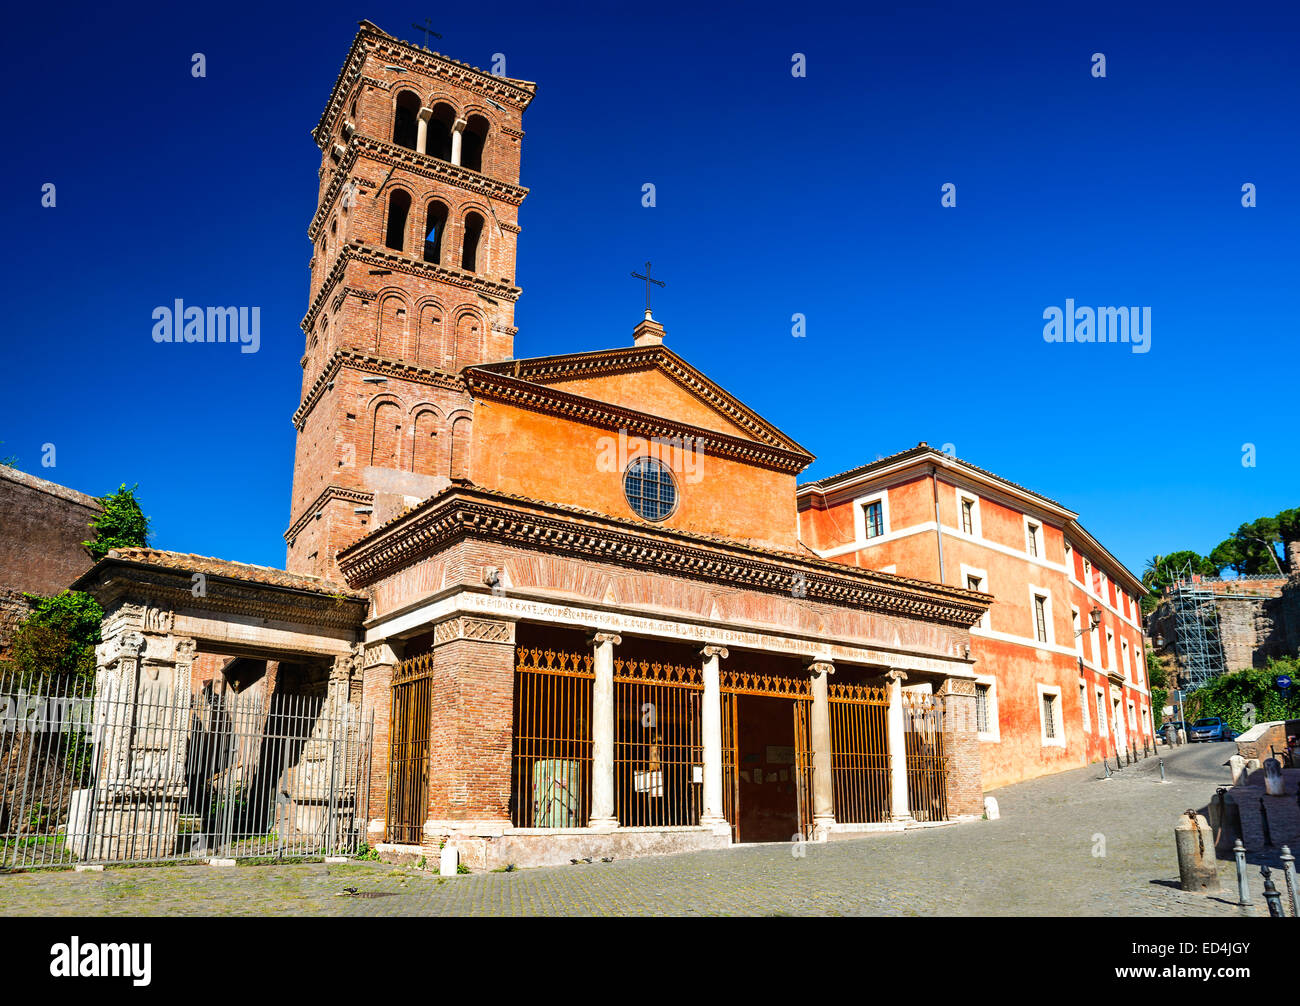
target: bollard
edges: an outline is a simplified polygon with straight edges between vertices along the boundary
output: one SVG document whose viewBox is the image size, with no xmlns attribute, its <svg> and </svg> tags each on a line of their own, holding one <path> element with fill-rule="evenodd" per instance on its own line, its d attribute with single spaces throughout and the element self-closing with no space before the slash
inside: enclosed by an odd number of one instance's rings
<svg viewBox="0 0 1300 1006">
<path fill-rule="evenodd" d="M 1284 917 L 1282 909 L 1280 894 L 1271 878 L 1269 866 L 1261 866 L 1261 873 L 1264 878 L 1264 895 L 1268 906 L 1270 917 L 1279 918 Z"/>
<path fill-rule="evenodd" d="M 1237 839 L 1233 848 L 1237 877 L 1239 905 L 1247 905 L 1251 903 L 1249 890 L 1246 857 L 1246 851 L 1241 839 Z"/>
<path fill-rule="evenodd" d="M 1246 759 L 1238 754 L 1234 754 L 1228 759 L 1232 778 L 1232 783 L 1234 786 L 1242 783 L 1246 774 Z"/>
<path fill-rule="evenodd" d="M 1104 778 L 1108 779 L 1111 777 L 1111 773 L 1108 761 L 1108 759 L 1104 757 L 1103 760 L 1104 774 Z"/>
<path fill-rule="evenodd" d="M 1159 760 L 1159 765 L 1161 781 L 1164 782 L 1166 781 L 1165 771 L 1165 767 L 1162 759 Z"/>
<path fill-rule="evenodd" d="M 1265 790 L 1268 796 L 1280 797 L 1285 795 L 1285 786 L 1280 761 L 1274 757 L 1264 760 Z"/>
<path fill-rule="evenodd" d="M 1297 884 L 1295 866 L 1295 858 L 1291 853 L 1289 847 L 1284 845 L 1281 852 L 1281 858 L 1287 890 L 1287 899 L 1290 905 L 1292 918 L 1300 918 L 1300 893 L 1297 889 Z"/>
<path fill-rule="evenodd" d="M 1202 816 L 1196 814 L 1195 810 L 1189 809 L 1180 819 L 1174 830 L 1180 877 L 1180 886 L 1183 891 L 1214 892 L 1219 890 L 1219 881 L 1209 825 Z"/>
<path fill-rule="evenodd" d="M 449 843 L 441 849 L 439 860 L 439 875 L 445 877 L 458 875 L 459 856 L 457 848 Z"/>
<path fill-rule="evenodd" d="M 1266 806 L 1263 798 L 1259 798 L 1259 802 L 1262 828 L 1265 846 L 1271 848 L 1273 844 Z"/>
</svg>

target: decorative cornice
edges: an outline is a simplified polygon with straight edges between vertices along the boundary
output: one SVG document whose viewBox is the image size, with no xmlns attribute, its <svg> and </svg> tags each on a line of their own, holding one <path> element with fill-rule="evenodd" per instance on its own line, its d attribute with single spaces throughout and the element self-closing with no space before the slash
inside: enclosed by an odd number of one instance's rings
<svg viewBox="0 0 1300 1006">
<path fill-rule="evenodd" d="M 323 395 L 328 385 L 343 368 L 399 379 L 452 391 L 465 392 L 465 382 L 457 375 L 403 361 L 395 360 L 344 348 L 335 350 L 326 360 L 319 375 L 308 390 L 292 418 L 293 424 L 301 433 L 307 417 Z"/>
<path fill-rule="evenodd" d="M 488 367 L 468 367 L 461 373 L 472 392 L 481 397 L 507 402 L 519 408 L 559 415 L 590 425 L 639 436 L 669 440 L 678 438 L 707 453 L 793 474 L 803 470 L 813 458 L 809 454 L 706 429 L 562 391 L 552 387 L 516 378 Z"/>
<path fill-rule="evenodd" d="M 810 463 L 814 456 L 666 347 L 661 346 L 623 348 L 507 362 L 479 368 L 545 385 L 574 378 L 614 374 L 650 368 L 658 370 L 757 440 L 784 449 L 805 454 Z"/>
<path fill-rule="evenodd" d="M 353 170 L 358 157 L 362 154 L 385 165 L 398 166 L 416 175 L 437 180 L 475 194 L 518 207 L 528 193 L 529 189 L 489 177 L 481 173 L 393 143 L 357 133 L 352 137 L 308 229 L 308 237 L 314 243 Z"/>
<path fill-rule="evenodd" d="M 778 593 L 845 607 L 876 611 L 968 627 L 988 609 L 985 595 L 948 586 L 915 581 L 832 562 L 764 550 L 691 533 L 655 528 L 575 508 L 537 502 L 524 507 L 505 494 L 463 484 L 429 499 L 338 553 L 339 568 L 352 587 L 367 586 L 467 537 L 625 565 L 664 575 L 675 575 L 769 593 Z"/>
<path fill-rule="evenodd" d="M 311 134 L 319 147 L 331 134 L 336 120 L 353 85 L 361 79 L 366 55 L 372 53 L 390 61 L 400 60 L 409 69 L 426 77 L 452 82 L 486 97 L 515 106 L 521 113 L 534 97 L 535 87 L 526 82 L 495 76 L 472 66 L 395 38 L 368 21 L 362 21 L 343 64 L 321 117 Z M 381 79 L 374 84 L 388 89 L 389 85 Z"/>
<path fill-rule="evenodd" d="M 292 523 L 282 537 L 291 545 L 303 528 L 314 518 L 315 514 L 322 506 L 335 499 L 366 505 L 373 504 L 373 493 L 329 484 L 303 511 L 299 518 Z"/>
<path fill-rule="evenodd" d="M 521 288 L 505 282 L 491 280 L 459 269 L 423 261 L 392 250 L 368 245 L 355 238 L 339 249 L 335 262 L 299 325 L 304 334 L 308 334 L 315 323 L 316 317 L 333 290 L 345 274 L 349 262 L 379 267 L 425 279 L 433 280 L 514 303 L 522 292 Z"/>
</svg>

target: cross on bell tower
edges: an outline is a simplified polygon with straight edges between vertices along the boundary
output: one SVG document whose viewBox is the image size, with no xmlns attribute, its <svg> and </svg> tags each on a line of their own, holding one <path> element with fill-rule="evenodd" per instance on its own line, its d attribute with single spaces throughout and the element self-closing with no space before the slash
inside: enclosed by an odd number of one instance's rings
<svg viewBox="0 0 1300 1006">
<path fill-rule="evenodd" d="M 646 261 L 644 274 L 633 271 L 631 277 L 644 281 L 646 285 L 646 306 L 644 319 L 634 329 L 634 347 L 661 345 L 666 334 L 664 327 L 652 318 L 651 305 L 652 284 L 662 288 L 667 285 L 664 281 L 653 278 L 650 261 Z"/>
</svg>

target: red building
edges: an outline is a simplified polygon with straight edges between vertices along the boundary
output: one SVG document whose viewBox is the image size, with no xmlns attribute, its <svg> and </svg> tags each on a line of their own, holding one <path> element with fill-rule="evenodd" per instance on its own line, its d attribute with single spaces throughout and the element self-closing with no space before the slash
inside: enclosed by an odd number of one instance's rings
<svg viewBox="0 0 1300 1006">
<path fill-rule="evenodd" d="M 1152 719 L 1138 604 L 1144 585 L 1079 524 L 1077 513 L 1041 495 L 922 443 L 917 447 L 861 467 L 800 486 L 797 493 L 801 540 L 820 557 L 858 566 L 989 593 L 996 598 L 990 610 L 970 630 L 978 685 L 977 700 L 983 781 L 985 789 L 1092 762 L 1152 739 Z"/>
</svg>

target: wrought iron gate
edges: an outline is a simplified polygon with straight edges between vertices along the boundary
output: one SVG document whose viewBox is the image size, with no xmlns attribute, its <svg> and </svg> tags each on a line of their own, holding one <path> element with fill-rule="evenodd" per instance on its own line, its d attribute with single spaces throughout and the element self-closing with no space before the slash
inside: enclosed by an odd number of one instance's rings
<svg viewBox="0 0 1300 1006">
<path fill-rule="evenodd" d="M 947 770 L 942 723 L 943 710 L 942 701 L 938 696 L 922 693 L 904 693 L 903 699 L 907 768 L 909 811 L 916 821 L 940 821 L 948 819 L 947 794 Z"/>
<path fill-rule="evenodd" d="M 433 654 L 423 654 L 400 662 L 394 672 L 390 724 L 390 749 L 387 810 L 387 837 L 390 842 L 406 844 L 422 844 L 423 826 L 427 815 L 431 728 Z"/>
<path fill-rule="evenodd" d="M 889 821 L 891 808 L 891 776 L 887 726 L 889 701 L 887 689 L 864 684 L 832 684 L 828 686 L 832 757 L 832 783 L 836 821 L 843 823 L 876 823 Z"/>
</svg>

